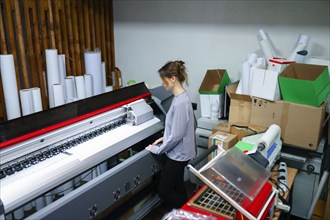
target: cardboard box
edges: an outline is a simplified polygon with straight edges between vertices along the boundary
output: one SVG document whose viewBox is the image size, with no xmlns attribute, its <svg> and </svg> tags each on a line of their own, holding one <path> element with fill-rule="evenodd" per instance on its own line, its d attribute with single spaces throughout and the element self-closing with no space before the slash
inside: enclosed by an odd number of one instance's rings
<svg viewBox="0 0 330 220">
<path fill-rule="evenodd" d="M 215 144 L 218 145 L 222 145 L 223 150 L 227 150 L 234 146 L 238 141 L 237 136 L 226 132 L 218 131 L 217 132 L 209 136 L 209 141 L 208 143 L 209 147 Z M 209 155 L 208 158 L 210 160 L 212 159 L 212 155 Z M 215 154 L 217 153 L 213 153 L 213 156 L 217 155 Z"/>
<path fill-rule="evenodd" d="M 252 100 L 251 117 L 251 123 L 263 126 L 268 127 L 273 124 L 281 125 L 282 121 L 281 122 L 284 108 L 284 101 L 279 100 L 275 102 L 262 99 L 254 97 Z"/>
<path fill-rule="evenodd" d="M 223 115 L 223 106 L 224 98 L 225 86 L 230 83 L 230 80 L 227 71 L 223 69 L 217 69 L 213 70 L 207 70 L 207 71 L 201 84 L 199 89 L 201 108 L 201 116 L 204 117 L 211 117 L 211 107 L 212 103 L 218 101 L 219 105 L 219 117 L 220 119 Z"/>
<path fill-rule="evenodd" d="M 256 134 L 264 132 L 268 129 L 267 128 L 263 126 L 256 125 L 244 123 L 236 123 L 231 125 L 231 129 L 230 133 L 232 134 L 236 134 L 238 138 L 238 140 L 242 141 L 242 138 L 247 136 Z"/>
<path fill-rule="evenodd" d="M 250 118 L 252 101 L 251 97 L 248 95 L 240 94 L 236 94 L 236 90 L 239 83 L 235 83 L 230 86 L 227 87 L 227 92 L 230 98 L 229 118 L 228 120 L 230 124 L 231 124 L 238 122 L 250 123 Z"/>
<path fill-rule="evenodd" d="M 261 99 L 254 98 L 251 113 L 251 123 L 263 126 L 268 127 L 272 124 L 278 124 L 281 128 L 281 134 L 284 144 L 290 145 L 311 150 L 316 150 L 319 144 L 319 142 L 323 134 L 325 118 L 325 104 L 319 107 L 315 107 L 283 101 L 277 101 L 273 102 Z"/>
<path fill-rule="evenodd" d="M 241 122 L 241 123 L 238 122 L 234 124 L 230 124 L 229 122 L 227 123 L 220 123 L 215 127 L 213 129 L 213 133 L 219 132 L 219 131 L 232 134 L 237 135 L 238 140 L 242 140 L 243 137 L 259 133 L 266 131 L 267 129 L 266 127 L 257 125 L 253 125 L 246 123 Z"/>
<path fill-rule="evenodd" d="M 227 132 L 225 133 L 230 133 L 230 131 L 231 125 L 227 122 L 221 122 L 213 128 L 212 133 L 216 133 L 218 131 Z"/>
<path fill-rule="evenodd" d="M 200 94 L 200 100 L 201 112 L 201 116 L 204 117 L 211 118 L 212 113 L 212 104 L 216 103 L 219 105 L 218 110 L 218 117 L 216 118 L 220 118 L 223 117 L 223 112 L 224 98 L 224 94 L 220 94 L 216 95 L 210 94 L 209 95 L 205 94 Z M 212 119 L 216 120 L 217 119 L 213 118 Z"/>
<path fill-rule="evenodd" d="M 289 103 L 288 107 L 284 109 L 282 122 L 287 124 L 283 126 L 284 132 L 284 136 L 283 141 L 287 144 L 304 148 L 311 150 L 315 150 L 318 148 L 320 140 L 323 135 L 324 128 L 323 124 L 325 121 L 325 104 L 319 107 L 315 107 L 304 105 L 297 104 L 293 103 Z"/>
<path fill-rule="evenodd" d="M 279 72 L 271 70 L 255 69 L 253 73 L 252 79 L 251 90 L 251 96 L 253 96 L 273 101 L 282 99 L 281 98 L 281 96 L 278 81 L 278 74 Z"/>
<path fill-rule="evenodd" d="M 289 65 L 279 76 L 280 91 L 284 100 L 300 104 L 310 105 L 315 107 L 319 107 L 327 97 L 330 93 L 330 89 L 328 68 L 329 67 L 325 66 L 306 64 L 295 63 Z"/>
</svg>

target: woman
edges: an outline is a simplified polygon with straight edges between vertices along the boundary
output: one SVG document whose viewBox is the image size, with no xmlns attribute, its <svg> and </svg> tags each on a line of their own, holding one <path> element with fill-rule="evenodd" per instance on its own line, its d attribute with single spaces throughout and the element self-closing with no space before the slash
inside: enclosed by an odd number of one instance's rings
<svg viewBox="0 0 330 220">
<path fill-rule="evenodd" d="M 155 154 L 162 154 L 164 161 L 158 192 L 160 198 L 175 208 L 180 208 L 187 200 L 187 194 L 184 185 L 184 169 L 187 164 L 195 155 L 195 142 L 194 119 L 192 104 L 186 91 L 182 84 L 187 81 L 187 77 L 186 68 L 183 61 L 171 61 L 166 64 L 158 71 L 164 87 L 167 90 L 172 92 L 174 96 L 171 106 L 166 116 L 165 125 L 165 129 L 163 137 L 157 140 L 145 149 Z"/>
</svg>

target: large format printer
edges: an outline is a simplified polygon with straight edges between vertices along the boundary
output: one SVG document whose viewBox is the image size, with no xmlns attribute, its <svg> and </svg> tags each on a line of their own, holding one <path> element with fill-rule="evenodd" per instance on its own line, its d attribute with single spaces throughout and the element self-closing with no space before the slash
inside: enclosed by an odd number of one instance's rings
<svg viewBox="0 0 330 220">
<path fill-rule="evenodd" d="M 142 82 L 131 86 L 30 115 L 2 123 L 0 129 L 0 219 L 84 219 L 97 218 L 120 207 L 128 197 L 132 197 L 140 193 L 147 188 L 148 184 L 153 184 L 161 168 L 155 156 L 143 149 L 150 143 L 161 136 L 164 128 L 163 113 L 152 99 L 151 94 Z M 128 152 L 128 156 L 123 159 L 118 156 L 123 154 Z"/>
</svg>

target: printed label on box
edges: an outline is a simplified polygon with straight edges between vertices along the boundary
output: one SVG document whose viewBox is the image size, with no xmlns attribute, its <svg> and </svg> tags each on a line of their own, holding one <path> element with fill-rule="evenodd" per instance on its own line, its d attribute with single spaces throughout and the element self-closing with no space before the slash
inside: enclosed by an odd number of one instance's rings
<svg viewBox="0 0 330 220">
<path fill-rule="evenodd" d="M 228 137 L 227 136 L 219 135 L 215 135 L 212 139 L 212 145 L 217 145 L 218 147 L 219 149 L 219 147 L 223 148 L 223 144 L 224 140 Z M 213 152 L 212 153 L 212 158 L 213 158 L 217 155 L 219 150 L 218 149 Z"/>
</svg>

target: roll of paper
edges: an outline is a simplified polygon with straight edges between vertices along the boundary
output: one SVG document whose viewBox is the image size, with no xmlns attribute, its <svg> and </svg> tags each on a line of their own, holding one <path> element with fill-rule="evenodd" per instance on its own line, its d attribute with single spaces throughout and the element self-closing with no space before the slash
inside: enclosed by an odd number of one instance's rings
<svg viewBox="0 0 330 220">
<path fill-rule="evenodd" d="M 20 208 L 18 209 L 13 212 L 14 218 L 15 219 L 19 220 L 24 218 L 24 209 L 22 208 Z"/>
<path fill-rule="evenodd" d="M 304 51 L 298 51 L 295 58 L 295 62 L 298 63 L 306 63 L 306 59 L 308 54 L 308 51 L 306 50 L 302 50 Z"/>
<path fill-rule="evenodd" d="M 32 93 L 30 89 L 23 89 L 21 90 L 20 91 L 20 95 L 22 111 L 23 116 L 31 114 L 34 112 L 33 101 L 32 97 Z"/>
<path fill-rule="evenodd" d="M 104 93 L 105 91 L 105 89 L 107 85 L 106 84 L 106 67 L 105 62 L 103 62 L 101 63 L 102 71 L 102 79 L 103 89 L 102 87 L 103 91 Z"/>
<path fill-rule="evenodd" d="M 54 193 L 50 192 L 46 194 L 45 195 L 45 201 L 46 205 L 48 205 L 52 203 L 53 201 L 53 194 Z"/>
<path fill-rule="evenodd" d="M 77 97 L 75 95 L 75 86 L 73 78 L 69 77 L 66 77 L 65 81 L 66 93 L 66 98 L 73 98 Z"/>
<path fill-rule="evenodd" d="M 74 96 L 73 97 L 77 98 L 76 84 L 75 81 L 75 76 L 68 76 L 65 78 L 71 78 L 72 80 L 73 86 L 74 90 L 73 88 Z"/>
<path fill-rule="evenodd" d="M 242 84 L 242 94 L 250 95 L 249 94 L 249 87 L 250 71 L 250 67 L 251 67 L 249 63 L 250 62 L 244 62 L 242 66 L 242 74 L 241 78 Z"/>
<path fill-rule="evenodd" d="M 298 36 L 297 42 L 294 49 L 293 50 L 288 58 L 289 61 L 295 61 L 297 53 L 297 52 L 301 51 L 306 50 L 307 47 L 309 42 L 310 37 L 306 35 L 302 35 L 302 34 Z"/>
<path fill-rule="evenodd" d="M 38 211 L 45 207 L 46 206 L 46 202 L 44 197 L 40 196 L 42 197 L 40 197 L 35 200 L 36 206 L 35 204 L 36 211 Z"/>
<path fill-rule="evenodd" d="M 90 74 L 86 74 L 85 73 L 84 78 L 86 93 L 86 97 L 90 97 L 93 96 L 93 82 L 92 75 Z"/>
<path fill-rule="evenodd" d="M 54 107 L 55 107 L 65 104 L 65 99 L 63 89 L 63 85 L 61 84 L 55 84 L 53 85 L 54 101 Z"/>
<path fill-rule="evenodd" d="M 298 38 L 296 46 L 300 44 L 305 44 L 307 46 L 309 42 L 310 38 L 310 36 L 306 35 L 300 34 Z"/>
<path fill-rule="evenodd" d="M 60 82 L 63 86 L 64 94 L 66 94 L 65 83 L 66 73 L 65 58 L 65 54 L 61 54 L 59 55 L 58 56 L 59 66 Z"/>
<path fill-rule="evenodd" d="M 259 42 L 262 50 L 264 54 L 265 58 L 267 62 L 268 63 L 270 59 L 273 59 L 274 55 L 272 47 L 269 41 L 267 40 L 263 40 Z"/>
<path fill-rule="evenodd" d="M 57 49 L 46 49 L 46 64 L 47 74 L 48 94 L 50 108 L 54 107 L 55 105 L 54 100 L 53 85 L 56 84 L 60 84 L 60 76 L 59 69 L 58 54 Z"/>
<path fill-rule="evenodd" d="M 260 29 L 257 36 L 260 46 L 263 52 L 267 63 L 269 63 L 269 59 L 271 59 L 275 57 L 276 56 L 274 50 L 274 49 L 270 41 L 270 40 L 265 32 L 261 29 Z"/>
<path fill-rule="evenodd" d="M 83 76 L 76 76 L 75 79 L 76 87 L 77 95 L 78 99 L 82 99 L 86 98 L 86 92 L 84 78 Z"/>
<path fill-rule="evenodd" d="M 99 51 L 91 52 L 88 51 L 84 53 L 85 67 L 85 74 L 91 74 L 93 77 L 93 85 L 94 95 L 97 95 L 103 93 L 104 91 L 103 83 L 102 78 L 101 56 L 101 52 L 98 50 Z"/>
<path fill-rule="evenodd" d="M 248 57 L 247 62 L 251 65 L 257 62 L 257 58 L 258 58 L 257 54 L 253 53 L 249 54 Z"/>
<path fill-rule="evenodd" d="M 33 105 L 34 112 L 39 112 L 43 110 L 42 105 L 41 95 L 40 88 L 36 87 L 29 89 L 31 90 Z"/>
<path fill-rule="evenodd" d="M 266 153 L 270 147 L 271 147 L 274 142 L 274 141 L 281 133 L 281 129 L 278 125 L 274 124 L 272 124 L 267 130 L 264 134 L 260 139 L 258 143 L 258 147 L 260 144 L 263 145 L 265 148 L 261 150 L 266 150 Z"/>
<path fill-rule="evenodd" d="M 10 120 L 16 118 L 21 117 L 20 105 L 19 100 L 17 83 L 14 62 L 13 55 L 9 54 L 10 55 L 0 55 L 0 61 L 2 85 L 3 87 L 5 104 L 7 116 L 7 120 Z"/>
<path fill-rule="evenodd" d="M 248 93 L 249 94 L 251 94 L 251 90 L 253 81 L 254 70 L 257 69 L 262 69 L 264 58 L 258 58 L 256 63 L 252 64 L 251 68 L 250 69 L 249 78 Z"/>
</svg>

